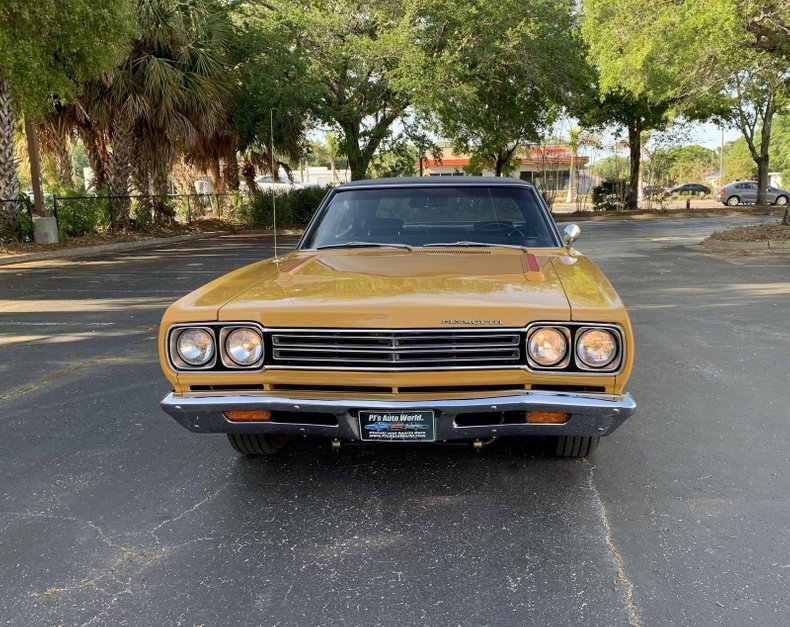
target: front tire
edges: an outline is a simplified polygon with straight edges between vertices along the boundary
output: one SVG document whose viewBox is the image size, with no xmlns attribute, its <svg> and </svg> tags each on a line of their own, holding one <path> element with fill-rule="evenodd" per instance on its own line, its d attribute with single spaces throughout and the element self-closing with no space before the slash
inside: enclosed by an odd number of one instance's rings
<svg viewBox="0 0 790 627">
<path fill-rule="evenodd" d="M 227 434 L 228 439 L 232 447 L 238 452 L 248 456 L 270 456 L 279 453 L 287 444 L 290 436 L 277 434 L 270 435 L 258 434 Z"/>
<path fill-rule="evenodd" d="M 598 446 L 600 439 L 599 437 L 571 436 L 555 436 L 554 454 L 556 457 L 569 458 L 580 458 L 585 457 L 593 452 Z"/>
<path fill-rule="evenodd" d="M 788 197 L 786 196 L 778 196 L 775 201 L 775 205 L 780 206 L 784 206 L 788 204 Z"/>
<path fill-rule="evenodd" d="M 727 200 L 727 205 L 733 207 L 737 206 L 741 203 L 739 197 L 735 196 L 730 196 Z"/>
</svg>

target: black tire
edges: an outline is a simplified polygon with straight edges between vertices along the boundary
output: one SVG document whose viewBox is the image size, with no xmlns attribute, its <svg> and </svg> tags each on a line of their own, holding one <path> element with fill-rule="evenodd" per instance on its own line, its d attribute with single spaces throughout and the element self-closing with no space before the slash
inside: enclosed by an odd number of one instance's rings
<svg viewBox="0 0 790 627">
<path fill-rule="evenodd" d="M 740 204 L 740 200 L 738 196 L 733 196 L 727 197 L 727 201 L 726 203 L 727 205 L 732 207 L 737 206 Z"/>
<path fill-rule="evenodd" d="M 777 197 L 774 204 L 780 206 L 786 206 L 788 203 L 788 197 L 783 195 Z"/>
<path fill-rule="evenodd" d="M 578 458 L 585 457 L 590 454 L 597 448 L 600 438 L 598 437 L 572 436 L 556 436 L 555 441 L 554 454 L 556 457 L 571 458 Z"/>
<path fill-rule="evenodd" d="M 227 434 L 228 439 L 232 447 L 240 453 L 250 456 L 265 456 L 274 455 L 280 452 L 287 444 L 290 436 L 277 434 L 270 435 L 258 434 Z"/>
</svg>

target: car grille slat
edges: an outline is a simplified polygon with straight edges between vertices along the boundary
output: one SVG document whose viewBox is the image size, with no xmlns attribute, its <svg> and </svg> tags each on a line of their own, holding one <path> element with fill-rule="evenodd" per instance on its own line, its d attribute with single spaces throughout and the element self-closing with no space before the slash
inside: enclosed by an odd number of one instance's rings
<svg viewBox="0 0 790 627">
<path fill-rule="evenodd" d="M 521 346 L 522 336 L 518 330 L 464 331 L 365 331 L 359 330 L 339 331 L 289 330 L 280 332 L 273 330 L 267 331 L 269 343 L 269 357 L 267 363 L 271 366 L 317 368 L 333 368 L 440 369 L 440 366 L 478 368 L 520 365 L 522 354 Z"/>
</svg>

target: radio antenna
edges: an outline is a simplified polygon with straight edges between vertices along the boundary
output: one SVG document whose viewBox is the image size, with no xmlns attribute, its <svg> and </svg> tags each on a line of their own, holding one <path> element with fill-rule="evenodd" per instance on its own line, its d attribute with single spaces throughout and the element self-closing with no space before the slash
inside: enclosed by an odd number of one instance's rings
<svg viewBox="0 0 790 627">
<path fill-rule="evenodd" d="M 271 190 L 272 196 L 273 220 L 274 253 L 274 258 L 276 262 L 278 259 L 277 232 L 276 209 L 276 199 L 275 186 L 274 184 L 276 179 L 275 172 L 274 142 L 273 127 L 273 109 L 270 109 L 270 169 L 272 180 Z"/>
</svg>

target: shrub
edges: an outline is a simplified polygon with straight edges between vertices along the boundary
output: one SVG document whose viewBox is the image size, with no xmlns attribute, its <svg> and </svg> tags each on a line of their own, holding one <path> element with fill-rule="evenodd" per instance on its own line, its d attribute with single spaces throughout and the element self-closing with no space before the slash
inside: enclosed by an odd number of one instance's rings
<svg viewBox="0 0 790 627">
<path fill-rule="evenodd" d="M 628 181 L 621 179 L 606 179 L 597 186 L 592 188 L 592 197 L 593 209 L 596 211 L 601 211 L 622 210 L 625 206 L 625 201 L 628 185 Z"/>
<path fill-rule="evenodd" d="M 57 209 L 58 227 L 61 238 L 72 236 L 79 236 L 97 232 L 100 227 L 108 225 L 108 199 L 82 195 L 68 191 L 57 197 Z"/>
<path fill-rule="evenodd" d="M 274 195 L 274 200 L 276 204 L 278 228 L 287 227 L 304 227 L 312 216 L 326 193 L 327 188 L 305 187 Z M 261 226 L 269 228 L 273 225 L 273 196 L 269 191 L 255 195 L 249 204 L 245 204 L 239 207 L 238 216 L 241 221 L 250 226 Z"/>
<path fill-rule="evenodd" d="M 290 198 L 291 216 L 295 226 L 305 226 L 309 222 L 328 190 L 328 187 L 305 187 L 293 191 L 289 193 Z"/>
</svg>

